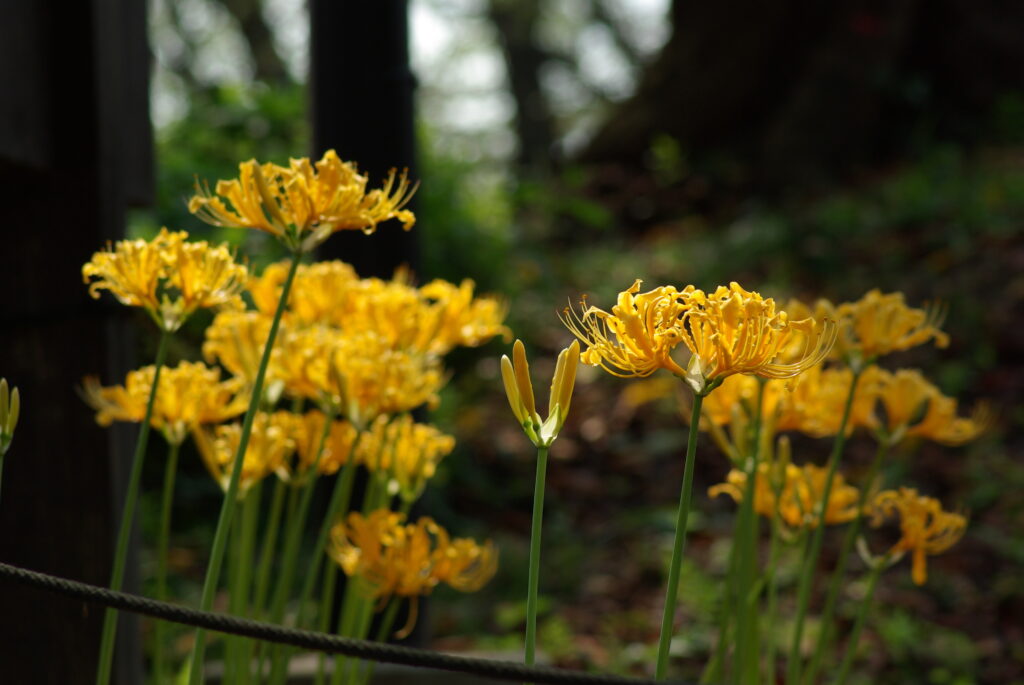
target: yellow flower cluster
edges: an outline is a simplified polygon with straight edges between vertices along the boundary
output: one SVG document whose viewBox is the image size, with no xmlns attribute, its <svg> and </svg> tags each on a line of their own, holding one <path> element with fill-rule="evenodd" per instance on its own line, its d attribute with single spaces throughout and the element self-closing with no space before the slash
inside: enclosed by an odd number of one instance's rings
<svg viewBox="0 0 1024 685">
<path fill-rule="evenodd" d="M 284 469 L 288 458 L 297 447 L 293 438 L 291 417 L 283 412 L 270 414 L 261 412 L 255 415 L 250 438 L 243 460 L 239 484 L 239 499 L 243 499 L 251 487 L 270 474 Z M 192 434 L 204 463 L 216 482 L 226 491 L 241 438 L 242 426 L 238 423 L 218 425 L 212 429 L 200 427 L 193 430 Z"/>
<path fill-rule="evenodd" d="M 892 293 L 884 294 L 876 289 L 870 291 L 856 302 L 840 304 L 837 308 L 825 300 L 819 301 L 817 308 L 839 322 L 839 334 L 833 350 L 833 357 L 853 365 L 869 363 L 878 357 L 893 352 L 905 350 L 933 340 L 938 347 L 948 346 L 948 336 L 939 329 L 945 316 L 944 309 L 936 305 L 923 310 L 907 306 L 903 293 Z"/>
<path fill-rule="evenodd" d="M 915 584 L 922 585 L 927 581 L 926 557 L 946 551 L 962 537 L 968 520 L 963 515 L 944 511 L 939 501 L 933 498 L 919 495 L 915 489 L 902 487 L 897 490 L 887 490 L 876 494 L 870 505 L 874 525 L 881 525 L 886 518 L 899 517 L 901 537 L 889 552 L 896 555 L 908 552 L 912 554 L 912 577 Z"/>
<path fill-rule="evenodd" d="M 89 284 L 89 294 L 98 299 L 100 290 L 109 290 L 123 305 L 143 307 L 163 330 L 176 331 L 192 313 L 201 308 L 219 308 L 240 309 L 242 305 L 241 295 L 247 280 L 247 267 L 235 262 L 231 251 L 224 245 L 213 247 L 204 241 L 188 242 L 186 231 L 170 232 L 164 227 L 153 241 L 137 240 L 119 241 L 105 251 L 95 253 L 91 261 L 84 265 L 82 271 L 84 282 Z"/>
<path fill-rule="evenodd" d="M 762 516 L 773 518 L 777 511 L 783 523 L 793 529 L 818 527 L 818 520 L 815 513 L 823 500 L 827 469 L 810 464 L 799 467 L 791 463 L 781 464 L 760 463 L 758 467 L 754 485 L 754 510 Z M 837 473 L 834 478 L 824 518 L 826 524 L 840 524 L 856 519 L 860 494 L 857 488 L 846 483 L 842 475 Z M 707 493 L 712 497 L 726 493 L 737 502 L 741 502 L 746 491 L 747 475 L 738 469 L 732 469 L 727 476 L 726 482 L 711 487 Z"/>
<path fill-rule="evenodd" d="M 303 480 L 316 459 L 324 433 L 326 415 L 318 410 L 311 410 L 299 415 L 288 412 L 275 412 L 280 424 L 288 426 L 289 433 L 295 444 L 296 462 L 285 472 L 277 472 L 288 480 Z M 336 473 L 348 460 L 357 443 L 358 430 L 350 422 L 342 420 L 333 420 L 323 443 L 323 448 L 317 468 L 317 474 L 328 475 Z"/>
<path fill-rule="evenodd" d="M 330 554 L 349 577 L 360 577 L 373 598 L 387 598 L 392 596 L 411 597 L 428 594 L 441 582 L 461 591 L 470 592 L 478 590 L 492 578 L 497 568 L 497 552 L 489 540 L 481 546 L 470 539 L 451 539 L 446 531 L 430 518 L 422 517 L 414 524 L 404 524 L 405 516 L 382 508 L 364 516 L 358 513 L 350 513 L 346 523 L 339 523 L 332 530 Z"/>
<path fill-rule="evenodd" d="M 573 333 L 589 347 L 580 358 L 587 364 L 598 365 L 613 374 L 624 377 L 646 376 L 663 367 L 683 379 L 699 394 L 706 394 L 730 374 L 749 374 L 767 378 L 789 378 L 824 360 L 835 338 L 836 326 L 830 319 L 791 320 L 785 312 L 776 309 L 774 300 L 746 290 L 734 282 L 709 294 L 690 286 L 680 291 L 671 286 L 663 286 L 645 293 L 639 291 L 641 281 L 637 280 L 630 289 L 620 294 L 618 302 L 610 313 L 592 306 L 585 307 L 580 316 L 568 309 L 563 320 Z M 685 370 L 672 358 L 671 353 L 681 341 L 691 353 Z"/>
<path fill-rule="evenodd" d="M 340 261 L 329 261 L 299 267 L 290 294 L 286 319 L 291 326 L 302 327 L 324 324 L 346 331 L 373 332 L 385 340 L 390 347 L 441 356 L 457 346 L 477 346 L 498 335 L 508 336 L 508 330 L 502 323 L 507 311 L 506 304 L 495 297 L 474 297 L 474 282 L 466 278 L 459 286 L 439 279 L 419 288 L 410 284 L 406 275 L 400 271 L 393 280 L 359 279 L 350 266 Z M 286 261 L 267 267 L 259 278 L 252 278 L 249 288 L 258 309 L 268 316 L 273 314 L 288 267 Z"/>
<path fill-rule="evenodd" d="M 432 426 L 414 422 L 410 415 L 406 414 L 392 419 L 385 416 L 378 417 L 364 434 L 357 449 L 357 458 L 370 472 L 381 474 L 388 479 L 388 494 L 398 494 L 406 501 L 413 501 L 421 495 L 427 481 L 435 475 L 437 464 L 455 448 L 455 439 Z"/>
<path fill-rule="evenodd" d="M 415 222 L 415 215 L 405 207 L 415 190 L 409 183 L 405 172 L 397 176 L 393 169 L 381 188 L 368 189 L 368 178 L 358 172 L 354 163 L 342 162 L 334 150 L 328 150 L 320 161 L 312 164 L 308 158 L 291 159 L 287 167 L 253 160 L 241 163 L 237 179 L 217 181 L 215 193 L 197 185 L 197 194 L 189 201 L 189 210 L 208 223 L 219 226 L 257 229 L 272 234 L 292 249 L 307 252 L 338 230 L 359 229 L 371 234 L 379 223 L 395 218 L 408 230 Z"/>
<path fill-rule="evenodd" d="M 220 423 L 243 413 L 249 400 L 242 391 L 242 383 L 234 378 L 222 381 L 218 369 L 206 367 L 203 363 L 182 362 L 176 367 L 164 367 L 161 371 L 159 385 L 154 403 L 151 425 L 162 432 L 167 441 L 173 444 L 181 444 L 189 432 L 200 425 Z M 114 421 L 139 422 L 143 420 L 155 370 L 152 365 L 128 373 L 124 385 L 102 387 L 96 377 L 86 377 L 83 382 L 83 397 L 97 413 L 96 420 L 101 426 L 108 426 Z"/>
<path fill-rule="evenodd" d="M 900 370 L 892 373 L 876 368 L 878 402 L 884 409 L 885 423 L 873 418 L 874 428 L 883 430 L 885 437 L 894 442 L 905 436 L 916 436 L 951 446 L 960 445 L 973 440 L 989 429 L 994 421 L 994 414 L 985 402 L 978 405 L 970 417 L 959 417 L 957 400 L 944 395 L 917 370 Z"/>
</svg>

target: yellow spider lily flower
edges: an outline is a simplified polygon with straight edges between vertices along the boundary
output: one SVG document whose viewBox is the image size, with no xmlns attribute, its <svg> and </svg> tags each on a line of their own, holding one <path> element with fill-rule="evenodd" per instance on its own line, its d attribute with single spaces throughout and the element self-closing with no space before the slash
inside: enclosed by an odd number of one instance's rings
<svg viewBox="0 0 1024 685">
<path fill-rule="evenodd" d="M 437 464 L 455 448 L 455 439 L 430 425 L 415 423 L 410 415 L 406 414 L 400 417 L 392 419 L 386 416 L 378 417 L 365 433 L 359 445 L 358 454 L 359 461 L 369 470 L 387 477 L 389 494 L 397 494 L 407 501 L 413 501 L 420 496 L 428 480 L 435 475 Z"/>
<path fill-rule="evenodd" d="M 809 464 L 799 467 L 790 463 L 785 464 L 780 482 L 773 485 L 772 480 L 780 474 L 773 472 L 773 464 L 762 462 L 758 467 L 754 488 L 754 508 L 757 513 L 768 518 L 773 518 L 777 510 L 782 522 L 792 529 L 817 527 L 818 520 L 815 514 L 824 493 L 828 469 Z M 834 477 L 828 504 L 823 515 L 826 525 L 846 523 L 856 518 L 859 500 L 859 489 L 846 483 L 842 475 L 837 472 Z M 727 476 L 727 482 L 711 487 L 708 492 L 710 497 L 727 494 L 737 503 L 741 502 L 746 491 L 747 476 L 742 470 L 732 469 Z"/>
<path fill-rule="evenodd" d="M 218 362 L 234 375 L 242 379 L 249 387 L 253 385 L 272 322 L 271 318 L 258 312 L 248 311 L 226 311 L 217 314 L 205 332 L 205 340 L 202 347 L 203 356 L 209 363 Z M 267 371 L 265 384 L 268 396 L 275 400 L 280 393 L 280 372 L 271 359 Z M 273 391 L 276 385 L 277 391 Z"/>
<path fill-rule="evenodd" d="M 816 438 L 835 436 L 838 432 L 851 384 L 854 380 L 852 371 L 847 368 L 824 368 L 818 365 L 787 382 L 778 402 L 778 412 L 775 418 L 774 426 L 777 431 L 799 431 Z M 846 428 L 848 435 L 858 428 L 874 428 L 876 421 L 873 412 L 881 387 L 880 371 L 874 366 L 862 373 L 857 383 L 850 415 Z"/>
<path fill-rule="evenodd" d="M 289 426 L 289 433 L 296 446 L 295 454 L 296 458 L 290 468 L 284 468 L 278 471 L 278 475 L 283 479 L 290 482 L 303 482 L 317 455 L 323 433 L 326 415 L 318 410 L 310 410 L 300 416 L 286 412 L 277 412 L 279 424 Z M 346 463 L 355 444 L 358 431 L 350 422 L 342 420 L 334 420 L 329 430 L 316 472 L 322 475 L 330 475 L 335 473 Z"/>
<path fill-rule="evenodd" d="M 293 396 L 309 398 L 319 403 L 331 403 L 338 407 L 341 415 L 359 426 L 365 426 L 381 414 L 394 414 L 411 410 L 421 405 L 434 406 L 439 402 L 438 392 L 445 381 L 439 361 L 435 357 L 408 351 L 391 349 L 383 339 L 371 332 L 354 332 L 350 335 L 323 325 L 287 332 L 271 354 L 287 391 Z"/>
<path fill-rule="evenodd" d="M 243 413 L 248 406 L 248 399 L 242 391 L 242 383 L 236 379 L 220 380 L 220 371 L 200 363 L 182 362 L 176 367 L 165 367 L 161 370 L 160 383 L 154 403 L 151 425 L 162 433 L 169 443 L 181 445 L 189 431 L 202 424 L 219 423 Z M 86 402 L 97 412 L 96 421 L 102 426 L 108 426 L 114 421 L 139 422 L 143 420 L 155 370 L 152 365 L 128 373 L 124 385 L 102 387 L 94 376 L 83 380 L 83 395 Z"/>
<path fill-rule="evenodd" d="M 940 348 L 948 346 L 948 336 L 939 329 L 946 314 L 942 307 L 935 305 L 923 310 L 907 306 L 903 294 L 898 292 L 885 294 L 874 288 L 856 302 L 845 303 L 833 308 L 827 301 L 822 301 L 821 307 L 831 310 L 839 325 L 839 333 L 832 356 L 854 366 L 868 364 L 881 355 L 908 349 L 932 340 Z"/>
<path fill-rule="evenodd" d="M 785 312 L 776 309 L 774 300 L 744 289 L 735 281 L 727 288 L 720 285 L 712 295 L 688 288 L 683 292 L 686 304 L 678 330 L 682 340 L 692 353 L 684 377 L 696 393 L 705 394 L 710 384 L 729 375 L 740 373 L 775 379 L 790 378 L 821 362 L 827 355 L 835 339 L 836 327 L 832 319 L 813 319 L 791 320 Z M 800 340 L 799 350 L 793 352 L 793 340 Z"/>
<path fill-rule="evenodd" d="M 640 294 L 641 279 L 637 279 L 631 287 L 619 294 L 617 303 L 610 313 L 582 302 L 583 312 L 579 314 L 567 307 L 561 318 L 570 331 L 588 347 L 580 356 L 584 364 L 599 366 L 617 377 L 645 377 L 663 368 L 678 376 L 684 376 L 685 372 L 669 355 L 680 339 L 679 321 L 685 308 L 679 292 L 673 286 L 663 286 Z"/>
<path fill-rule="evenodd" d="M 247 278 L 247 267 L 235 262 L 232 253 L 225 245 L 211 246 L 205 241 L 188 242 L 186 232 L 170 232 L 164 227 L 153 241 L 135 240 L 118 241 L 106 251 L 97 252 L 82 270 L 84 282 L 89 284 L 89 294 L 98 299 L 100 289 L 109 290 L 122 304 L 143 307 L 163 330 L 176 331 L 192 313 L 201 308 L 238 309 L 242 307 L 241 294 Z"/>
<path fill-rule="evenodd" d="M 951 446 L 957 446 L 973 440 L 990 428 L 995 417 L 986 403 L 980 403 L 971 417 L 958 417 L 957 412 L 957 401 L 944 395 L 917 370 L 902 369 L 893 373 L 876 369 L 875 375 L 878 379 L 877 399 L 879 404 L 884 410 L 884 422 L 872 416 L 873 426 L 882 439 L 894 444 L 908 436 L 917 436 Z"/>
<path fill-rule="evenodd" d="M 290 421 L 277 414 L 258 412 L 254 418 L 251 435 L 243 460 L 239 483 L 238 498 L 243 500 L 251 487 L 272 473 L 282 470 L 288 458 L 296 448 L 295 442 L 290 436 Z M 242 426 L 238 423 L 217 426 L 211 430 L 203 427 L 195 428 L 192 434 L 201 457 L 208 470 L 223 490 L 227 491 L 235 458 L 240 442 Z"/>
<path fill-rule="evenodd" d="M 308 252 L 338 230 L 359 229 L 371 234 L 381 222 L 396 217 L 407 231 L 415 222 L 415 215 L 405 208 L 415 190 L 409 183 L 405 171 L 398 177 L 393 169 L 380 189 L 367 190 L 368 178 L 358 173 L 354 164 L 341 161 L 332 149 L 314 166 L 308 158 L 291 159 L 288 167 L 252 160 L 239 164 L 239 178 L 218 181 L 215 194 L 197 184 L 197 194 L 189 201 L 189 210 L 208 223 L 219 226 L 257 229 L 272 234 L 293 250 Z"/>
<path fill-rule="evenodd" d="M 349 577 L 359 577 L 365 582 L 364 588 L 371 597 L 385 599 L 394 595 L 413 598 L 430 593 L 442 581 L 457 590 L 469 592 L 477 590 L 493 577 L 497 567 L 497 553 L 490 541 L 480 545 L 470 539 L 462 538 L 452 540 L 445 529 L 429 518 L 421 517 L 415 524 L 404 524 L 405 516 L 380 508 L 366 516 L 354 512 L 349 515 L 346 522 L 337 524 L 333 529 L 329 553 Z"/>
<path fill-rule="evenodd" d="M 20 412 L 20 395 L 17 388 L 10 389 L 6 378 L 0 378 L 0 458 L 9 450 L 18 421 Z"/>
<path fill-rule="evenodd" d="M 963 536 L 967 523 L 966 517 L 960 514 L 943 511 L 941 503 L 933 498 L 919 495 L 915 489 L 903 487 L 898 490 L 882 491 L 875 496 L 870 505 L 873 516 L 873 525 L 880 526 L 886 518 L 898 516 L 900 520 L 901 538 L 890 550 L 890 554 L 912 553 L 912 578 L 915 584 L 922 585 L 927 581 L 926 557 L 946 551 Z"/>
<path fill-rule="evenodd" d="M 416 347 L 435 354 L 443 355 L 454 347 L 476 347 L 499 335 L 507 340 L 512 333 L 503 323 L 508 311 L 507 303 L 499 298 L 488 296 L 474 296 L 475 282 L 465 278 L 458 286 L 438 278 L 418 289 L 419 295 L 427 300 L 425 322 L 421 329 L 424 333 Z"/>
<path fill-rule="evenodd" d="M 548 447 L 554 442 L 568 415 L 578 364 L 581 358 L 579 342 L 575 341 L 560 352 L 550 390 L 548 419 L 542 420 L 537 411 L 524 345 L 517 338 L 513 347 L 514 364 L 505 354 L 501 359 L 501 370 L 505 391 L 512 410 L 529 439 L 538 447 Z"/>
</svg>

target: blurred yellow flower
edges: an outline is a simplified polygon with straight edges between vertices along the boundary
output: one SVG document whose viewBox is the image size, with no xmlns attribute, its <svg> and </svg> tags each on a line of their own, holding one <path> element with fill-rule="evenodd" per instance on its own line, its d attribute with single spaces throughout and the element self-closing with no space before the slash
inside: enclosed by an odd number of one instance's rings
<svg viewBox="0 0 1024 685">
<path fill-rule="evenodd" d="M 334 260 L 299 265 L 289 296 L 288 306 L 285 315 L 290 322 L 302 326 L 335 323 L 336 312 L 347 307 L 353 290 L 359 279 L 354 269 L 345 262 Z M 257 309 L 269 318 L 274 314 L 290 264 L 287 260 L 268 265 L 260 276 L 251 278 L 248 287 Z"/>
<path fill-rule="evenodd" d="M 507 303 L 498 298 L 489 296 L 474 296 L 475 282 L 466 278 L 458 285 L 439 279 L 435 280 L 419 288 L 419 294 L 428 301 L 426 308 L 426 324 L 421 327 L 420 338 L 415 348 L 442 355 L 454 347 L 473 347 L 478 346 L 499 335 L 507 340 L 512 332 L 503 324 L 508 308 Z"/>
<path fill-rule="evenodd" d="M 680 321 L 685 308 L 681 293 L 671 286 L 663 286 L 640 294 L 641 279 L 637 279 L 631 287 L 619 294 L 617 303 L 610 313 L 582 302 L 582 313 L 578 314 L 570 308 L 566 308 L 562 317 L 563 322 L 587 348 L 580 356 L 582 363 L 601 367 L 613 375 L 621 377 L 645 377 L 663 368 L 678 376 L 684 376 L 685 372 L 669 355 L 681 338 Z"/>
<path fill-rule="evenodd" d="M 439 361 L 435 357 L 408 351 L 391 349 L 381 337 L 371 332 L 354 332 L 350 335 L 323 325 L 285 332 L 272 356 L 287 391 L 294 396 L 308 398 L 320 403 L 331 403 L 338 407 L 341 415 L 359 426 L 364 426 L 382 414 L 393 414 L 411 410 L 421 405 L 435 406 L 439 399 L 437 393 L 445 380 Z"/>
<path fill-rule="evenodd" d="M 917 436 L 952 446 L 960 445 L 974 439 L 990 428 L 994 418 L 988 404 L 980 403 L 971 417 L 958 417 L 956 400 L 946 396 L 917 370 L 906 369 L 890 372 L 874 367 L 870 370 L 877 379 L 876 396 L 879 404 L 884 411 L 884 419 L 879 419 L 872 415 L 871 419 L 880 439 L 895 443 L 908 436 Z"/>
<path fill-rule="evenodd" d="M 552 444 L 565 422 L 570 406 L 580 354 L 578 340 L 559 353 L 550 390 L 547 419 L 542 420 L 538 414 L 524 346 L 518 338 L 513 345 L 513 362 L 504 354 L 501 359 L 501 372 L 506 395 L 512 409 L 525 433 L 537 447 L 547 447 Z"/>
<path fill-rule="evenodd" d="M 159 386 L 154 404 L 150 425 L 161 431 L 167 441 L 174 444 L 182 444 L 189 431 L 200 425 L 219 423 L 243 413 L 248 406 L 248 399 L 242 391 L 242 384 L 236 379 L 220 380 L 220 371 L 200 363 L 182 362 L 176 367 L 165 367 L 161 370 Z M 152 365 L 128 373 L 124 385 L 102 387 L 96 377 L 86 377 L 83 382 L 83 396 L 87 403 L 97 412 L 96 419 L 101 426 L 108 426 L 114 421 L 139 422 L 143 420 L 155 370 Z"/>
<path fill-rule="evenodd" d="M 247 385 L 253 385 L 272 322 L 271 318 L 258 312 L 248 311 L 225 311 L 216 315 L 212 323 L 205 331 L 205 339 L 202 348 L 204 358 L 210 363 L 218 362 L 230 372 L 244 380 Z M 267 371 L 266 386 L 269 388 L 279 381 L 280 374 L 271 361 Z"/>
<path fill-rule="evenodd" d="M 779 431 L 798 431 L 817 438 L 833 436 L 838 433 L 845 405 L 854 379 L 852 371 L 847 368 L 827 368 L 817 365 L 787 382 L 778 402 L 778 412 L 774 420 L 774 428 Z M 848 435 L 858 428 L 874 428 L 876 421 L 873 412 L 880 389 L 880 371 L 874 366 L 862 373 L 857 383 L 846 431 Z"/>
<path fill-rule="evenodd" d="M 442 581 L 459 591 L 476 591 L 494 576 L 497 566 L 497 553 L 490 541 L 480 545 L 469 539 L 450 539 L 448 533 L 430 518 L 422 517 L 414 524 L 404 524 L 405 516 L 381 508 L 365 516 L 352 512 L 345 523 L 339 523 L 333 529 L 329 553 L 348 576 L 358 576 L 365 581 L 365 587 L 372 598 L 386 598 L 391 596 L 412 597 L 429 594 Z"/>
<path fill-rule="evenodd" d="M 225 246 L 211 246 L 205 241 L 188 242 L 186 232 L 170 232 L 164 227 L 153 241 L 133 240 L 119 241 L 106 251 L 95 253 L 91 261 L 83 265 L 83 281 L 89 284 L 89 294 L 98 299 L 100 289 L 107 289 L 123 304 L 143 307 L 163 330 L 175 331 L 199 308 L 238 309 L 242 307 L 241 295 L 247 279 L 247 267 L 235 262 L 231 251 Z"/>
<path fill-rule="evenodd" d="M 767 378 L 790 378 L 821 362 L 827 355 L 835 339 L 836 331 L 835 323 L 829 319 L 791 320 L 785 312 L 776 309 L 774 300 L 744 289 L 734 281 L 727 288 L 720 285 L 712 295 L 688 288 L 684 291 L 686 305 L 678 329 L 683 341 L 692 354 L 684 378 L 697 393 L 704 394 L 709 383 L 732 374 L 742 373 Z M 791 347 L 794 340 L 799 340 L 799 349 L 794 352 Z"/>
<path fill-rule="evenodd" d="M 809 464 L 799 467 L 790 463 L 785 464 L 783 469 L 775 469 L 773 464 L 762 462 L 758 467 L 754 488 L 754 510 L 761 515 L 772 519 L 777 510 L 782 522 L 791 528 L 815 528 L 819 524 L 815 512 L 823 497 L 828 469 Z M 836 473 L 833 480 L 829 501 L 824 513 L 825 524 L 839 524 L 851 521 L 857 516 L 859 489 L 846 483 L 841 473 Z M 726 494 L 738 503 L 742 501 L 746 490 L 747 476 L 742 470 L 732 469 L 727 476 L 726 482 L 710 488 L 708 492 L 711 497 Z"/>
<path fill-rule="evenodd" d="M 253 485 L 270 474 L 283 469 L 287 459 L 297 446 L 290 436 L 289 421 L 280 415 L 260 412 L 255 415 L 250 438 L 243 460 L 238 493 L 239 499 L 243 499 Z M 234 462 L 240 442 L 242 426 L 238 423 L 215 426 L 211 429 L 201 427 L 193 430 L 192 434 L 203 461 L 210 473 L 223 490 L 227 491 Z"/>
<path fill-rule="evenodd" d="M 413 501 L 419 497 L 426 485 L 427 481 L 435 475 L 437 464 L 455 448 L 455 439 L 431 425 L 415 423 L 410 415 L 406 414 L 396 418 L 381 416 L 376 419 L 364 434 L 357 451 L 359 461 L 371 472 L 381 474 L 387 479 L 389 494 L 397 494 L 407 501 Z"/>
<path fill-rule="evenodd" d="M 922 585 L 927 581 L 926 556 L 940 553 L 948 549 L 963 536 L 967 523 L 966 517 L 960 514 L 943 511 L 940 502 L 933 498 L 919 495 L 915 489 L 903 487 L 898 490 L 882 491 L 875 496 L 870 505 L 873 516 L 873 525 L 880 526 L 886 518 L 898 516 L 900 520 L 901 538 L 890 550 L 890 554 L 912 553 L 912 578 L 915 584 Z"/>
<path fill-rule="evenodd" d="M 908 307 L 901 292 L 884 294 L 876 288 L 865 294 L 860 300 L 833 307 L 825 300 L 821 304 L 839 323 L 839 333 L 832 356 L 854 366 L 868 364 L 879 356 L 892 352 L 904 350 L 933 340 L 938 347 L 948 346 L 948 336 L 939 329 L 946 314 L 941 306 L 934 305 L 925 310 Z"/>
<path fill-rule="evenodd" d="M 189 201 L 189 210 L 205 221 L 214 225 L 262 230 L 275 236 L 292 249 L 306 253 L 339 229 L 360 229 L 367 233 L 373 232 L 379 223 L 396 217 L 407 231 L 416 222 L 413 213 L 404 208 L 415 191 L 404 172 L 398 177 L 393 169 L 380 189 L 367 190 L 368 178 L 358 173 L 353 163 L 341 161 L 332 149 L 314 166 L 308 158 L 291 159 L 288 167 L 252 160 L 239 164 L 239 178 L 218 181 L 215 194 L 197 184 L 197 194 Z"/>
<path fill-rule="evenodd" d="M 294 465 L 278 473 L 286 480 L 302 482 L 315 460 L 323 434 L 326 415 L 320 410 L 311 410 L 299 415 L 278 411 L 280 425 L 289 425 L 289 433 L 296 445 Z M 330 475 L 335 473 L 346 463 L 355 444 L 358 431 L 350 422 L 342 420 L 333 420 L 328 432 L 317 469 L 317 474 Z"/>
</svg>

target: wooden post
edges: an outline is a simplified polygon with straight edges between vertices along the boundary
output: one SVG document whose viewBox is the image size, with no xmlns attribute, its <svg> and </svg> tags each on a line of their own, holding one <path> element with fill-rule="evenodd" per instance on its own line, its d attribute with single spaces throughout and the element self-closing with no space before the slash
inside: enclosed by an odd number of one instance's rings
<svg viewBox="0 0 1024 685">
<path fill-rule="evenodd" d="M 356 161 L 362 171 L 369 173 L 371 185 L 378 185 L 391 168 L 409 168 L 411 178 L 416 179 L 413 116 L 413 94 L 415 81 L 409 67 L 407 0 L 381 0 L 377 2 L 361 2 L 357 0 L 310 0 L 310 11 L 312 44 L 310 85 L 314 156 L 318 158 L 325 150 L 334 148 L 343 160 Z M 388 222 L 370 238 L 353 231 L 336 234 L 324 244 L 319 253 L 321 258 L 346 260 L 355 266 L 360 275 L 390 277 L 397 266 L 405 264 L 415 267 L 417 259 L 416 237 L 421 230 L 420 225 L 406 234 L 396 222 Z"/>
<path fill-rule="evenodd" d="M 0 73 L 6 94 L 0 100 L 0 184 L 4 214 L 0 255 L 0 374 L 20 388 L 23 401 L 21 419 L 5 462 L 0 501 L 0 559 L 6 562 L 100 585 L 108 584 L 114 538 L 129 450 L 122 446 L 130 431 L 110 432 L 97 427 L 75 390 L 85 374 L 99 374 L 109 381 L 126 371 L 127 325 L 130 312 L 88 298 L 80 268 L 107 240 L 123 236 L 125 205 L 148 200 L 152 183 L 148 96 L 148 60 L 144 3 L 125 0 L 61 3 L 54 0 L 15 0 L 5 4 L 5 21 L 0 23 Z M 0 661 L 4 683 L 91 683 L 94 678 L 103 609 L 0 580 Z M 123 683 L 141 682 L 138 620 L 127 619 L 114 679 Z"/>
</svg>

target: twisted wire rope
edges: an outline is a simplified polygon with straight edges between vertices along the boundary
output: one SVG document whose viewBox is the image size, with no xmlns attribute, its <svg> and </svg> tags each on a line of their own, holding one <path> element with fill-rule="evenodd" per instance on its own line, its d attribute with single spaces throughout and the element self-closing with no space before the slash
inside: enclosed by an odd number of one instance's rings
<svg viewBox="0 0 1024 685">
<path fill-rule="evenodd" d="M 325 633 L 293 628 L 212 612 L 207 612 L 26 569 L 0 562 L 0 577 L 69 597 L 180 624 L 312 650 L 381 662 L 477 675 L 497 680 L 576 685 L 654 685 L 654 680 L 606 674 L 596 674 L 549 667 L 529 667 L 515 662 L 459 656 L 428 650 L 342 637 Z M 660 681 L 660 685 L 685 685 L 680 681 Z"/>
</svg>

